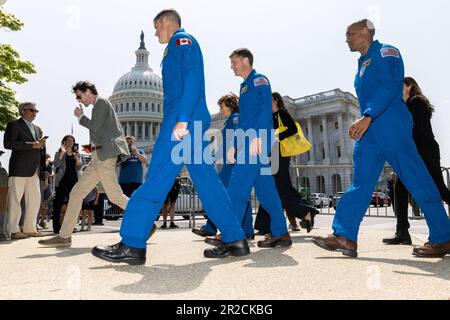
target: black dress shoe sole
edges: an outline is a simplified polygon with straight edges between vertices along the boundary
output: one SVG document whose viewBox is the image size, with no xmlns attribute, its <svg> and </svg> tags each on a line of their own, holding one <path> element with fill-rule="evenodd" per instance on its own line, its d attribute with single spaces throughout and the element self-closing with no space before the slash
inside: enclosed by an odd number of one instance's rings
<svg viewBox="0 0 450 320">
<path fill-rule="evenodd" d="M 410 240 L 397 240 L 387 239 L 383 239 L 382 243 L 383 242 L 386 245 L 412 245 L 412 241 Z"/>
<path fill-rule="evenodd" d="M 250 251 L 247 249 L 238 249 L 236 250 L 228 251 L 223 254 L 215 254 L 211 251 L 213 250 L 205 250 L 204 253 L 204 257 L 207 258 L 215 258 L 217 259 L 226 258 L 230 256 L 239 257 L 246 256 L 250 254 Z"/>
<path fill-rule="evenodd" d="M 343 255 L 348 256 L 353 258 L 357 258 L 358 256 L 357 251 L 355 250 L 340 249 L 336 249 L 329 247 L 325 244 L 320 241 L 316 240 L 317 239 L 312 239 L 312 242 L 323 249 L 333 252 L 341 252 Z"/>
<path fill-rule="evenodd" d="M 91 253 L 96 257 L 103 260 L 114 263 L 124 263 L 135 266 L 140 265 L 144 265 L 146 262 L 146 257 L 138 258 L 129 258 L 117 259 L 113 259 L 107 256 L 105 256 L 97 251 L 93 249 Z"/>
<path fill-rule="evenodd" d="M 269 248 L 284 247 L 288 247 L 292 246 L 292 241 L 290 240 L 282 240 L 274 242 L 271 244 L 263 244 L 260 242 L 258 242 L 258 247 L 263 248 Z"/>
<path fill-rule="evenodd" d="M 412 255 L 413 255 L 420 258 L 442 258 L 446 256 L 448 254 L 450 254 L 450 252 L 446 253 L 430 255 L 426 254 L 423 254 L 419 252 L 413 251 Z"/>
</svg>

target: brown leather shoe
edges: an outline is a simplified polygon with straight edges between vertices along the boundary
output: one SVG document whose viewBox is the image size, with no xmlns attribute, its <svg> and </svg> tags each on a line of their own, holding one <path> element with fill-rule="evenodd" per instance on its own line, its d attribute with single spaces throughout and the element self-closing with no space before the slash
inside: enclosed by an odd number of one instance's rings
<svg viewBox="0 0 450 320">
<path fill-rule="evenodd" d="M 40 237 L 44 237 L 45 235 L 39 232 L 35 232 L 31 233 L 23 233 L 26 235 L 30 237 L 34 237 L 36 238 Z"/>
<path fill-rule="evenodd" d="M 13 240 L 17 240 L 26 239 L 30 237 L 30 236 L 27 235 L 21 232 L 16 232 L 18 233 L 12 233 L 11 235 L 11 239 Z"/>
<path fill-rule="evenodd" d="M 265 240 L 261 241 L 258 242 L 258 247 L 263 248 L 287 247 L 288 247 L 292 245 L 292 241 L 289 233 L 287 233 L 278 238 L 274 238 L 270 235 L 266 235 L 266 236 Z"/>
<path fill-rule="evenodd" d="M 357 256 L 357 243 L 349 240 L 343 237 L 337 237 L 333 235 L 328 236 L 330 237 L 313 237 L 312 242 L 320 247 L 329 251 L 337 251 L 342 253 L 343 255 L 356 258 Z"/>
<path fill-rule="evenodd" d="M 57 236 L 44 240 L 39 240 L 39 242 L 38 243 L 43 246 L 50 247 L 70 247 L 71 245 L 71 238 L 63 238 L 59 236 Z"/>
<path fill-rule="evenodd" d="M 443 257 L 448 254 L 450 254 L 450 241 L 444 243 L 436 244 L 429 242 L 423 245 L 424 246 L 415 247 L 413 250 L 413 255 L 418 257 L 429 258 L 439 258 Z"/>
</svg>

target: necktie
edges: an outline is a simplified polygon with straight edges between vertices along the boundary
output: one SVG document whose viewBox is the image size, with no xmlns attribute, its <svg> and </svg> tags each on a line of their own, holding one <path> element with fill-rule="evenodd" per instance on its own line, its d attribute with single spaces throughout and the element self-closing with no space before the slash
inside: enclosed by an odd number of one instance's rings
<svg viewBox="0 0 450 320">
<path fill-rule="evenodd" d="M 34 137 L 35 140 L 38 140 L 36 134 L 36 132 L 34 127 L 31 123 L 27 125 L 29 126 L 29 127 L 33 137 Z"/>
</svg>

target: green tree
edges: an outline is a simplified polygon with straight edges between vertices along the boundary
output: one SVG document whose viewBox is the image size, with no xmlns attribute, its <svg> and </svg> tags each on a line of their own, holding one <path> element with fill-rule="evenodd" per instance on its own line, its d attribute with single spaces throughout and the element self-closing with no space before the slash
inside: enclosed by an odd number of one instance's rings
<svg viewBox="0 0 450 320">
<path fill-rule="evenodd" d="M 10 83 L 23 84 L 29 80 L 23 75 L 35 73 L 35 69 L 33 64 L 27 61 L 22 61 L 18 52 L 13 49 L 11 45 L 7 44 L 0 44 L 0 131 L 4 130 L 8 122 L 17 118 L 18 116 L 18 102 L 15 97 L 16 92 L 5 83 Z M 4 12 L 4 8 L 0 6 L 0 30 L 13 31 L 18 31 L 22 29 L 23 23 L 12 14 Z"/>
</svg>

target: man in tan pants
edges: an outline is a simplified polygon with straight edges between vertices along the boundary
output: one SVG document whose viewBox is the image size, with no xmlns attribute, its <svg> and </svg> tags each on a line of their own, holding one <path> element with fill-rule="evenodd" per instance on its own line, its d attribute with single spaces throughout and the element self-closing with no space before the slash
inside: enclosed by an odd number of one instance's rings
<svg viewBox="0 0 450 320">
<path fill-rule="evenodd" d="M 79 124 L 89 129 L 91 144 L 88 148 L 92 150 L 92 160 L 70 193 L 68 205 L 63 224 L 61 228 L 59 236 L 53 237 L 49 239 L 38 241 L 41 245 L 54 247 L 71 246 L 71 236 L 78 219 L 79 214 L 82 207 L 82 201 L 95 187 L 100 182 L 101 182 L 110 201 L 114 203 L 125 210 L 129 198 L 124 195 L 121 188 L 118 183 L 116 172 L 116 164 L 119 156 L 124 156 L 126 157 L 130 155 L 127 143 L 119 121 L 112 105 L 107 99 L 98 96 L 97 90 L 94 84 L 86 81 L 80 81 L 73 88 L 77 101 L 86 106 L 93 105 L 92 119 L 87 118 L 84 114 L 81 105 L 75 109 L 74 114 L 79 120 Z"/>
<path fill-rule="evenodd" d="M 6 129 L 4 137 L 4 145 L 6 149 L 13 150 L 9 164 L 9 180 L 8 205 L 9 231 L 13 240 L 24 239 L 30 237 L 39 237 L 44 236 L 36 230 L 36 220 L 40 205 L 41 199 L 39 184 L 39 175 L 42 171 L 43 165 L 45 161 L 45 141 L 42 130 L 33 123 L 39 111 L 36 108 L 36 104 L 31 102 L 27 102 L 19 104 L 19 111 L 21 118 L 17 120 L 9 122 Z M 19 222 L 22 212 L 21 204 L 22 197 L 25 197 L 25 216 L 23 230 L 23 234 L 20 229 Z"/>
</svg>

